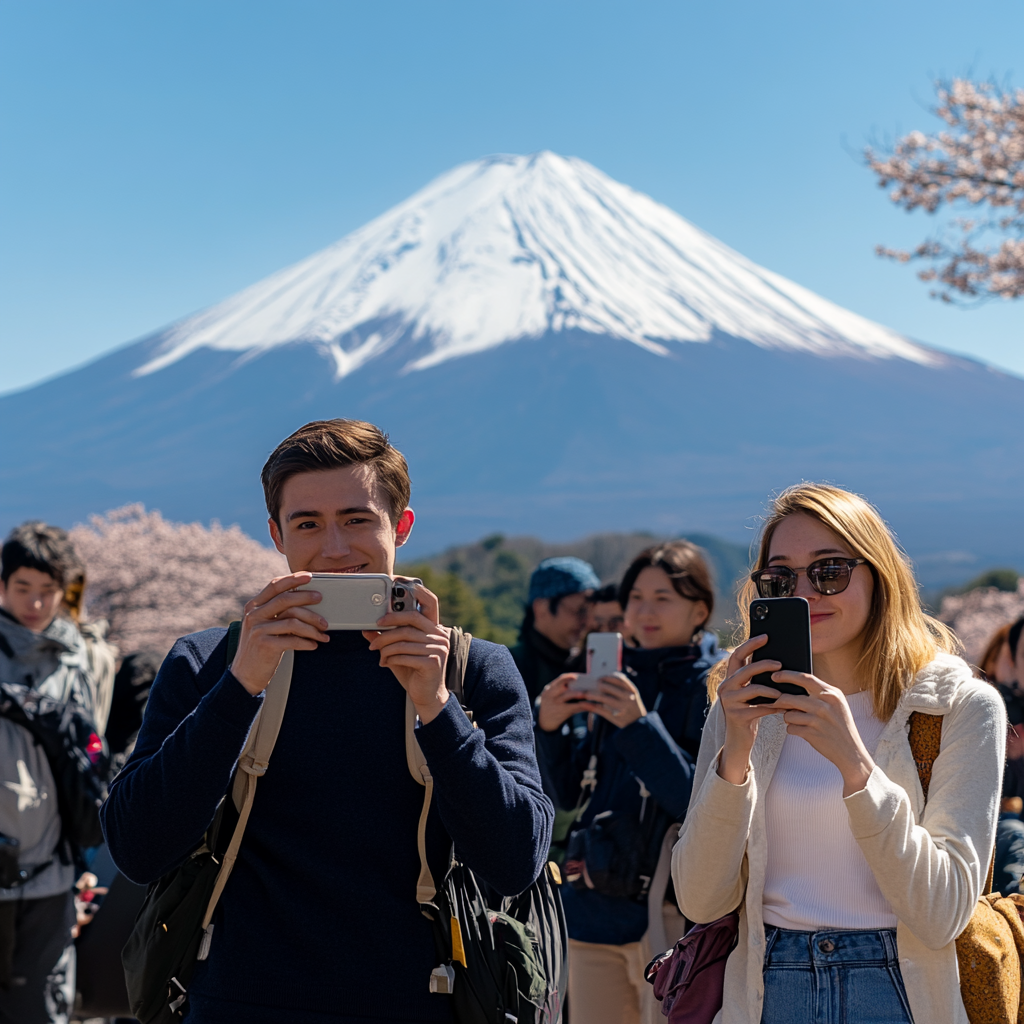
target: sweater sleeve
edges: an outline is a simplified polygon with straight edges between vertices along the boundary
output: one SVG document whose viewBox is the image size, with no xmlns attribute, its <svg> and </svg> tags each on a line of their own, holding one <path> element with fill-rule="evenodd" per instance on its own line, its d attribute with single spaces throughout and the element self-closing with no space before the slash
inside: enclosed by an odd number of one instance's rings
<svg viewBox="0 0 1024 1024">
<path fill-rule="evenodd" d="M 916 823 L 909 793 L 875 766 L 864 789 L 844 798 L 852 831 L 870 866 L 881 891 L 900 920 L 930 949 L 941 949 L 962 933 L 982 892 L 994 843 L 1007 720 L 1003 703 L 994 687 L 969 684 L 970 692 L 944 717 L 940 752 L 934 763 L 928 796 L 920 824 Z"/>
<path fill-rule="evenodd" d="M 229 671 L 222 671 L 224 630 L 210 630 L 178 640 L 165 660 L 153 684 L 138 741 L 130 759 L 114 781 L 101 813 L 104 834 L 113 860 L 125 876 L 138 884 L 150 883 L 183 861 L 199 844 L 229 786 L 233 770 L 264 697 L 250 695 Z"/>
<path fill-rule="evenodd" d="M 673 850 L 672 877 L 679 907 L 686 917 L 697 923 L 709 923 L 735 910 L 741 904 L 747 881 L 746 848 L 753 816 L 756 794 L 753 770 L 749 771 L 745 782 L 739 786 L 728 783 L 717 774 L 718 761 L 725 736 L 725 724 L 720 704 L 716 701 L 709 714 L 700 745 L 690 802 L 679 838 Z"/>
<path fill-rule="evenodd" d="M 476 639 L 472 641 L 466 680 L 466 699 L 474 714 L 475 728 L 452 697 L 434 720 L 417 728 L 417 737 L 435 781 L 435 794 L 439 813 L 461 859 L 503 895 L 515 895 L 529 887 L 541 872 L 550 840 L 555 810 L 543 791 L 534 746 L 531 710 L 525 687 L 507 648 Z"/>
<path fill-rule="evenodd" d="M 636 777 L 642 780 L 657 802 L 681 823 L 690 801 L 694 767 L 688 755 L 678 747 L 656 710 L 616 732 L 613 737 L 613 744 Z"/>
</svg>

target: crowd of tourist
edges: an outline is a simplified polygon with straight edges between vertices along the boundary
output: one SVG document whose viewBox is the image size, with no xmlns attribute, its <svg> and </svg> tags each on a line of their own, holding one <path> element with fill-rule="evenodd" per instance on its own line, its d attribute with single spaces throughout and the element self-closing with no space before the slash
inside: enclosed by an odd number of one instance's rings
<svg viewBox="0 0 1024 1024">
<path fill-rule="evenodd" d="M 655 1024 L 669 1007 L 655 981 L 660 957 L 709 925 L 732 931 L 720 965 L 686 996 L 708 1004 L 706 1024 L 958 1024 L 972 1020 L 956 945 L 985 893 L 1018 894 L 1024 865 L 1024 618 L 1000 627 L 975 667 L 964 662 L 956 634 L 923 611 L 911 567 L 875 507 L 833 485 L 801 484 L 777 495 L 737 600 L 741 630 L 723 650 L 710 624 L 732 581 L 714 581 L 705 552 L 685 539 L 652 544 L 611 581 L 577 557 L 546 558 L 532 574 L 518 643 L 510 649 L 453 631 L 434 595 L 420 584 L 409 607 L 391 606 L 372 630 L 335 630 L 320 612 L 314 573 L 394 574 L 395 555 L 415 525 L 406 461 L 374 425 L 334 419 L 309 423 L 278 445 L 262 472 L 271 536 L 290 568 L 246 603 L 234 632 L 217 623 L 179 640 L 164 660 L 115 648 L 84 608 L 85 571 L 63 529 L 33 521 L 10 532 L 0 562 L 0 1024 L 75 1020 L 76 947 L 101 918 L 112 879 L 136 897 L 108 957 L 116 974 L 135 911 L 165 897 L 185 865 L 211 865 L 188 955 L 152 985 L 161 936 L 132 934 L 147 980 L 129 980 L 122 1007 L 99 1011 L 148 1021 L 442 1024 L 498 1019 L 470 1005 L 501 1001 L 503 1018 L 581 1024 Z M 809 607 L 812 672 L 758 658 L 766 638 L 748 611 L 759 600 L 802 597 Z M 483 930 L 507 927 L 486 953 L 505 964 L 513 933 L 535 947 L 534 985 L 494 994 L 472 973 Z M 86 844 L 68 779 L 86 774 L 103 784 L 102 843 Z M 608 635 L 618 666 L 595 678 L 588 657 L 595 633 Z M 460 911 L 453 862 L 471 871 L 472 896 Z M 549 889 L 557 909 L 538 924 L 538 902 Z M 84 741 L 66 727 L 70 712 L 88 724 Z M 132 986 L 156 993 L 144 1009 Z"/>
</svg>

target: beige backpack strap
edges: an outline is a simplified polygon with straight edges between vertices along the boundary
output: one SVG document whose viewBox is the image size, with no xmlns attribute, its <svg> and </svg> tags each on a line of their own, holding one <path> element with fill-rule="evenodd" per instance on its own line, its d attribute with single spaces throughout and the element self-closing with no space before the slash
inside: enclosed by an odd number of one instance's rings
<svg viewBox="0 0 1024 1024">
<path fill-rule="evenodd" d="M 258 778 L 265 773 L 282 724 L 290 688 L 295 653 L 288 649 L 283 655 L 279 666 L 266 690 L 263 705 L 255 720 L 245 747 L 239 759 L 231 797 L 240 814 L 216 879 L 213 891 L 202 923 L 203 934 L 197 959 L 203 960 L 208 956 L 213 928 L 212 917 L 234 866 L 252 807 Z"/>
<path fill-rule="evenodd" d="M 410 773 L 416 782 L 426 788 L 417 831 L 417 843 L 420 862 L 420 870 L 416 891 L 417 902 L 421 904 L 432 903 L 436 895 L 436 885 L 429 867 L 426 849 L 426 829 L 433 792 L 433 780 L 424 755 L 415 736 L 416 713 L 411 699 L 407 694 L 405 733 L 407 761 Z M 469 650 L 472 637 L 458 627 L 451 627 L 449 656 L 446 668 L 446 687 L 461 706 L 464 702 L 464 681 L 468 663 Z"/>
</svg>

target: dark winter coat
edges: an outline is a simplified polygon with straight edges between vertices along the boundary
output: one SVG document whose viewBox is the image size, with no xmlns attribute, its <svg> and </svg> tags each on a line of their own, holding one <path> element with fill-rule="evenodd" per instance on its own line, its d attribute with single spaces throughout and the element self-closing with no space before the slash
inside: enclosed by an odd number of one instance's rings
<svg viewBox="0 0 1024 1024">
<path fill-rule="evenodd" d="M 702 644 L 649 650 L 626 648 L 623 653 L 624 671 L 638 688 L 648 714 L 620 730 L 606 722 L 601 729 L 596 789 L 579 823 L 586 826 L 596 814 L 609 810 L 639 815 L 642 801 L 639 780 L 643 781 L 655 801 L 677 821 L 682 822 L 690 797 L 693 771 L 708 706 L 706 684 L 709 668 L 722 657 L 713 634 L 706 634 Z M 609 897 L 592 890 L 576 890 L 566 884 L 562 890 L 570 937 L 581 941 L 619 945 L 639 940 L 648 926 L 647 905 L 622 898 Z M 592 751 L 592 732 L 579 737 L 567 727 L 555 732 L 536 731 L 538 751 L 546 781 L 555 789 L 560 807 L 573 808 L 580 797 L 582 776 Z"/>
</svg>

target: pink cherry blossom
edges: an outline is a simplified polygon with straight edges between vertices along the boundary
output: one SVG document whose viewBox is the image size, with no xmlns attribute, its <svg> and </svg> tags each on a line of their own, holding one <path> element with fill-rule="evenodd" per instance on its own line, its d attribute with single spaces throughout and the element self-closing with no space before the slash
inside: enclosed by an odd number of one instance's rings
<svg viewBox="0 0 1024 1024">
<path fill-rule="evenodd" d="M 995 84 L 958 79 L 936 82 L 937 106 L 932 110 L 949 128 L 930 135 L 915 130 L 904 136 L 884 153 L 867 146 L 865 158 L 884 189 L 892 187 L 888 198 L 907 211 L 921 209 L 933 214 L 941 208 L 979 208 L 979 216 L 955 218 L 941 233 L 909 251 L 877 246 L 877 254 L 900 261 L 927 260 L 933 265 L 921 271 L 918 278 L 940 284 L 932 294 L 948 302 L 998 297 L 1008 299 L 1024 296 L 1024 89 L 1005 90 Z"/>
<path fill-rule="evenodd" d="M 89 524 L 75 526 L 69 534 L 87 569 L 86 601 L 91 618 L 106 618 L 110 625 L 110 637 L 124 655 L 142 650 L 165 655 L 177 637 L 206 628 L 223 625 L 240 616 L 242 606 L 273 578 L 288 571 L 283 556 L 246 535 L 237 525 L 224 528 L 216 520 L 207 527 L 199 523 L 175 523 L 165 520 L 158 511 L 147 511 L 142 504 L 132 504 L 90 518 Z"/>
</svg>

